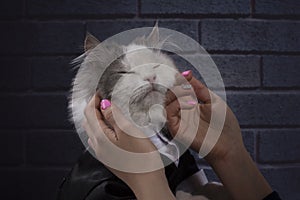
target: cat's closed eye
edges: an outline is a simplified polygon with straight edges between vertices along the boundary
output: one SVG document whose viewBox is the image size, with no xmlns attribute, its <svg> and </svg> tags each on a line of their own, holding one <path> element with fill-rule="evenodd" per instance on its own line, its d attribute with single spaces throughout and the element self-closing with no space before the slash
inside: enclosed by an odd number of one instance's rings
<svg viewBox="0 0 300 200">
<path fill-rule="evenodd" d="M 119 71 L 116 73 L 121 74 L 134 74 L 136 72 L 132 71 Z"/>
<path fill-rule="evenodd" d="M 161 65 L 159 64 L 154 66 L 153 65 L 153 69 L 157 68 Z"/>
</svg>

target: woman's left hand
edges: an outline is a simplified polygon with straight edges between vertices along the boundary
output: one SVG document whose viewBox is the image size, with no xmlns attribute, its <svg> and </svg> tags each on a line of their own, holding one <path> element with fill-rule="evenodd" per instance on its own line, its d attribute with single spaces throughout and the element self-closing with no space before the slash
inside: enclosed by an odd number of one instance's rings
<svg viewBox="0 0 300 200">
<path fill-rule="evenodd" d="M 135 153 L 146 153 L 155 152 L 157 149 L 148 138 L 146 138 L 142 132 L 125 118 L 120 110 L 116 106 L 111 104 L 108 100 L 102 100 L 100 103 L 100 99 L 96 94 L 88 104 L 85 109 L 86 121 L 82 124 L 89 137 L 88 143 L 94 151 L 98 160 L 109 160 L 109 158 L 115 156 L 107 147 L 108 142 L 109 143 L 123 150 Z M 163 167 L 160 169 L 154 171 L 141 173 L 128 172 L 117 170 L 118 166 L 111 167 L 107 166 L 108 169 L 127 184 L 133 191 L 138 199 L 175 199 L 168 186 Z M 156 157 L 151 157 L 145 164 L 151 164 L 154 162 L 162 162 L 158 152 Z M 132 162 L 129 157 L 124 165 Z M 133 137 L 132 135 L 137 136 L 142 136 L 140 137 Z M 131 165 L 135 165 L 135 163 L 131 163 Z M 130 131 L 130 136 L 127 132 Z"/>
</svg>

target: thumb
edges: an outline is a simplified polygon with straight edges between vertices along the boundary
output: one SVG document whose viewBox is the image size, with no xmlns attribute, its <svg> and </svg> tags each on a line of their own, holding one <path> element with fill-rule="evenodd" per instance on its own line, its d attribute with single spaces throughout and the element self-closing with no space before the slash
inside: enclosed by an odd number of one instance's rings
<svg viewBox="0 0 300 200">
<path fill-rule="evenodd" d="M 180 73 L 185 77 L 185 78 L 192 86 L 196 94 L 197 98 L 201 101 L 205 103 L 207 103 L 211 102 L 211 98 L 209 89 L 201 82 L 194 77 L 191 70 Z"/>
<path fill-rule="evenodd" d="M 126 119 L 122 112 L 116 105 L 112 104 L 109 100 L 105 99 L 104 99 L 100 102 L 101 112 L 107 125 L 117 133 L 121 131 L 120 130 L 126 133 L 132 129 L 132 126 L 130 126 L 130 122 Z"/>
<path fill-rule="evenodd" d="M 112 104 L 111 103 L 108 99 L 105 99 L 101 100 L 100 104 L 101 112 L 103 116 L 105 121 L 110 127 L 114 128 L 115 126 L 115 121 L 113 117 L 113 114 L 111 108 Z"/>
</svg>

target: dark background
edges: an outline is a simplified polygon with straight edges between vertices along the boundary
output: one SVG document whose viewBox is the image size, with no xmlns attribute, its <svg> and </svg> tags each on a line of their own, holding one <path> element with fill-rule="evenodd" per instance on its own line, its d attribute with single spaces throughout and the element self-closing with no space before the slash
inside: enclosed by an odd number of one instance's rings
<svg viewBox="0 0 300 200">
<path fill-rule="evenodd" d="M 239 120 L 243 131 L 244 140 L 248 150 L 273 188 L 279 192 L 283 199 L 290 200 L 300 199 L 300 102 L 300 3 L 296 0 L 180 0 L 106 0 L 14 0 L 0 2 L 0 64 L 0 99 L 1 103 L 0 138 L 0 199 L 13 199 L 47 200 L 54 199 L 58 185 L 82 152 L 82 146 L 73 128 L 68 121 L 67 102 L 71 81 L 75 72 L 70 70 L 69 61 L 84 52 L 82 48 L 85 32 L 88 30 L 102 40 L 118 32 L 136 27 L 153 26 L 155 21 L 159 18 L 159 26 L 178 30 L 196 39 L 212 56 L 222 74 L 227 89 L 228 101 Z M 215 176 L 207 165 L 199 163 L 214 181 Z"/>
</svg>

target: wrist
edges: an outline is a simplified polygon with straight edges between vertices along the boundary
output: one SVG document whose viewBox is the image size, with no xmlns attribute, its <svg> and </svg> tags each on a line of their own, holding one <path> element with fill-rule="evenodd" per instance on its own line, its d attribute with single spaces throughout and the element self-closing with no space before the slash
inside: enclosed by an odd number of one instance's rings
<svg viewBox="0 0 300 200">
<path fill-rule="evenodd" d="M 208 155 L 206 161 L 214 168 L 222 167 L 230 165 L 234 165 L 237 163 L 239 163 L 243 161 L 241 160 L 248 159 L 248 153 L 244 145 L 234 145 L 231 149 L 223 153 L 220 153 L 216 155 L 215 156 L 212 151 L 212 154 L 213 155 Z"/>
<path fill-rule="evenodd" d="M 243 147 L 230 152 L 222 159 L 216 160 L 212 163 L 212 167 L 219 177 L 225 187 L 229 192 L 233 199 L 243 199 L 247 200 L 256 199 L 262 199 L 273 191 L 258 169 L 246 149 Z M 247 198 L 244 194 L 248 194 Z"/>
</svg>

